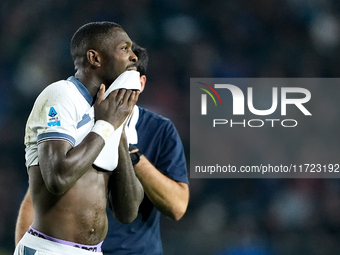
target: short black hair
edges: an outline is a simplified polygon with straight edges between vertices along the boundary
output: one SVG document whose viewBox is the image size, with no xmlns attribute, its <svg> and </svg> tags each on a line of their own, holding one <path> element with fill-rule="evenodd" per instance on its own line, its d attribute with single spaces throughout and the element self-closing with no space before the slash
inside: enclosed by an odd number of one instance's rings
<svg viewBox="0 0 340 255">
<path fill-rule="evenodd" d="M 147 50 L 144 48 L 138 45 L 134 42 L 133 42 L 132 46 L 132 50 L 136 56 L 137 56 L 138 60 L 135 64 L 137 68 L 137 72 L 138 70 L 140 73 L 140 75 L 146 75 L 146 72 L 149 58 L 148 57 Z"/>
<path fill-rule="evenodd" d="M 71 40 L 70 49 L 73 60 L 75 60 L 77 57 L 84 56 L 89 47 L 94 47 L 98 46 L 101 41 L 105 40 L 108 33 L 112 28 L 118 28 L 123 29 L 120 25 L 116 23 L 107 21 L 103 21 L 101 22 L 91 22 L 86 24 L 82 26 L 76 31 Z"/>
</svg>

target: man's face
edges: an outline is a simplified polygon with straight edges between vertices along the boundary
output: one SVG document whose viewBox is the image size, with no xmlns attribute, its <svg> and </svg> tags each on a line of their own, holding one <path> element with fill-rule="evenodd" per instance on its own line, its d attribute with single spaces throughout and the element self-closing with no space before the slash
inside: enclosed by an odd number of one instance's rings
<svg viewBox="0 0 340 255">
<path fill-rule="evenodd" d="M 136 70 L 135 62 L 138 60 L 136 56 L 131 49 L 132 45 L 132 41 L 128 36 L 123 30 L 118 28 L 115 28 L 111 30 L 112 35 L 104 44 L 102 55 L 103 59 L 102 65 L 103 69 L 103 77 L 104 83 L 108 86 L 122 73 L 127 70 Z"/>
</svg>

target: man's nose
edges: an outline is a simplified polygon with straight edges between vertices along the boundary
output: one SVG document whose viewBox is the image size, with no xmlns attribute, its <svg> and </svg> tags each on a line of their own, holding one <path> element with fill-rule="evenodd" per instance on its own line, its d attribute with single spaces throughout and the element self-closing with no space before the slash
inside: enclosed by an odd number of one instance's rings
<svg viewBox="0 0 340 255">
<path fill-rule="evenodd" d="M 129 60 L 133 62 L 137 62 L 138 61 L 138 57 L 135 55 L 133 51 L 132 50 L 130 56 Z"/>
</svg>

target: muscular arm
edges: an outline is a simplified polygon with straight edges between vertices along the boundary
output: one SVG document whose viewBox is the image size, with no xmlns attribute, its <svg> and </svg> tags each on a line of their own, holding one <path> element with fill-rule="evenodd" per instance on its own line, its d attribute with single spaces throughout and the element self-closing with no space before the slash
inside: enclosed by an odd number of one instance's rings
<svg viewBox="0 0 340 255">
<path fill-rule="evenodd" d="M 78 146 L 73 147 L 68 142 L 60 141 L 50 141 L 39 144 L 38 149 L 39 163 L 42 175 L 47 188 L 52 193 L 58 195 L 63 194 L 71 188 L 74 184 L 84 173 L 90 169 L 90 167 L 100 152 L 104 145 L 104 141 L 97 133 L 90 132 Z"/>
<path fill-rule="evenodd" d="M 144 195 L 143 187 L 136 176 L 130 158 L 125 132 L 123 132 L 120 142 L 119 149 L 119 159 L 117 168 L 114 170 L 109 179 L 108 194 L 110 208 L 114 213 L 116 219 L 122 223 L 130 223 L 137 217 L 138 211 L 139 206 L 143 199 Z"/>
<path fill-rule="evenodd" d="M 43 142 L 38 145 L 38 150 L 39 162 L 42 175 L 47 188 L 52 194 L 60 195 L 69 190 L 82 175 L 91 168 L 92 164 L 100 152 L 104 145 L 104 139 L 95 133 L 90 132 L 77 147 L 73 147 L 68 142 L 55 140 L 53 141 Z M 112 124 L 116 128 L 120 126 L 128 114 L 132 111 L 133 107 L 138 99 L 138 93 L 124 90 L 114 91 L 104 101 L 104 86 L 102 86 L 97 95 L 97 99 L 94 105 L 96 120 L 104 120 Z"/>
<path fill-rule="evenodd" d="M 17 245 L 17 244 L 24 235 L 28 229 L 31 225 L 33 221 L 34 216 L 34 212 L 31 200 L 30 194 L 28 189 L 26 194 L 21 204 L 16 224 L 15 233 L 15 245 Z"/>
<path fill-rule="evenodd" d="M 179 220 L 183 216 L 186 211 L 189 199 L 189 189 L 187 184 L 182 182 L 177 182 L 169 178 L 164 175 L 159 171 L 149 162 L 145 156 L 141 156 L 140 161 L 136 164 L 134 168 L 137 176 L 143 186 L 145 192 L 148 197 L 155 206 L 164 214 L 170 218 L 174 220 Z"/>
</svg>

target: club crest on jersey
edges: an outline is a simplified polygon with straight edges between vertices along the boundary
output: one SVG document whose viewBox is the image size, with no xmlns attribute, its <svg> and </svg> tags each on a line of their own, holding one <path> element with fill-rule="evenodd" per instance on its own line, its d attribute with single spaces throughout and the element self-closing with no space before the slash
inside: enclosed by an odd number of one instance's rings
<svg viewBox="0 0 340 255">
<path fill-rule="evenodd" d="M 58 107 L 57 106 L 54 106 L 46 108 L 47 118 L 47 122 L 48 126 L 61 126 L 60 118 L 59 113 Z"/>
</svg>

